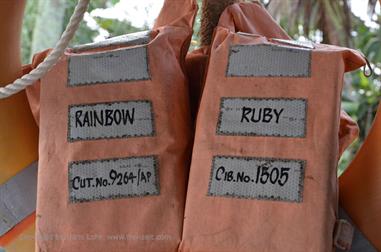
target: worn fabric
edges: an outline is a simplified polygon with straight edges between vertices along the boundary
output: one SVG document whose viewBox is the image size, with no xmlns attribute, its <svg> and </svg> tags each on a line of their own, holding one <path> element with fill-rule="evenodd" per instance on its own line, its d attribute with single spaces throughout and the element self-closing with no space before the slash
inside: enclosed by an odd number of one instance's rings
<svg viewBox="0 0 381 252">
<path fill-rule="evenodd" d="M 256 3 L 242 3 L 229 6 L 225 11 L 225 17 L 220 19 L 218 25 L 233 31 L 251 34 L 257 34 L 272 38 L 289 40 L 290 38 L 286 32 L 281 28 L 261 4 L 254 2 Z M 190 84 L 191 106 L 193 118 L 196 118 L 203 89 L 205 83 L 204 78 L 209 56 L 210 50 L 209 46 L 204 46 L 187 54 L 186 61 L 186 68 Z M 340 119 L 339 142 L 340 156 L 351 143 L 358 137 L 359 129 L 357 124 L 345 111 L 341 110 Z"/>
<path fill-rule="evenodd" d="M 193 22 L 197 7 L 194 1 L 183 1 L 180 8 L 179 1 L 169 0 L 165 4 L 147 44 L 131 45 L 131 43 L 93 46 L 66 51 L 57 64 L 40 80 L 39 84 L 28 89 L 29 101 L 39 127 L 39 160 L 36 219 L 36 251 L 82 251 L 177 251 L 181 238 L 187 175 L 191 142 L 191 118 L 187 80 L 183 70 L 184 58 L 191 38 Z M 47 54 L 35 56 L 34 66 Z"/>
<path fill-rule="evenodd" d="M 354 50 L 327 45 L 314 44 L 314 49 L 297 46 L 286 45 L 271 39 L 275 34 L 258 34 L 256 29 L 268 27 L 275 23 L 272 19 L 256 19 L 267 14 L 255 3 L 242 3 L 228 7 L 221 17 L 220 24 L 216 29 L 210 53 L 201 100 L 197 117 L 196 130 L 188 188 L 185 213 L 183 235 L 180 251 L 306 251 L 332 251 L 334 226 L 338 215 L 337 164 L 340 153 L 338 133 L 340 129 L 340 99 L 344 73 L 361 67 L 366 63 L 361 54 Z M 303 99 L 307 101 L 305 122 L 306 126 L 305 136 L 299 134 L 295 137 L 285 137 L 260 135 L 218 134 L 218 126 L 223 110 L 221 105 L 224 99 Z M 280 50 L 289 49 L 290 56 L 296 51 L 303 53 L 307 50 L 311 55 L 308 68 L 311 74 L 298 77 L 283 76 L 229 76 L 226 71 L 229 66 L 229 57 L 235 46 L 264 46 L 270 46 Z M 232 107 L 227 110 L 239 117 L 231 117 L 225 121 L 253 129 L 258 120 L 269 124 L 278 122 L 283 133 L 287 132 L 287 123 L 299 119 L 292 116 L 285 116 L 274 106 L 241 105 L 240 107 Z M 298 186 L 290 179 L 301 170 L 295 165 L 299 161 L 305 163 L 301 180 Z M 220 156 L 243 160 L 234 164 L 230 161 L 221 160 Z M 285 199 L 294 199 L 298 192 L 302 195 L 300 201 L 291 202 Z M 236 63 L 243 69 L 250 66 L 242 60 Z M 263 186 L 252 194 L 252 183 Z M 292 65 L 299 57 L 290 57 L 290 65 Z M 289 181 L 292 185 L 288 189 L 284 189 L 283 185 Z M 287 113 L 292 107 L 285 106 L 283 112 Z M 288 163 L 272 162 L 275 160 L 288 161 Z M 287 66 L 281 62 L 282 72 Z M 249 160 L 263 160 L 259 164 Z M 213 187 L 217 182 L 223 184 L 218 187 Z M 273 30 L 278 32 L 282 37 L 282 30 Z M 248 172 L 248 167 L 252 169 L 252 173 Z M 219 160 L 217 165 L 212 161 Z"/>
</svg>

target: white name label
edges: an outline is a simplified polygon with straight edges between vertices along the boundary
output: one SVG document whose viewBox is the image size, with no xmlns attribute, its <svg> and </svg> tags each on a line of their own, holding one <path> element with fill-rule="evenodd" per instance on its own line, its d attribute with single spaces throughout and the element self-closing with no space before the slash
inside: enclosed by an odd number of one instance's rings
<svg viewBox="0 0 381 252">
<path fill-rule="evenodd" d="M 151 195 L 159 195 L 159 185 L 157 169 L 157 162 L 155 156 L 148 156 L 146 157 L 133 157 L 118 159 L 113 159 L 90 161 L 78 161 L 69 163 L 69 192 L 70 202 L 74 203 L 79 202 L 135 197 L 139 197 Z"/>
<path fill-rule="evenodd" d="M 150 101 L 128 101 L 124 102 L 119 102 L 77 105 L 71 105 L 69 108 L 69 125 L 68 140 L 72 142 L 82 140 L 88 140 L 114 138 L 123 138 L 134 137 L 151 136 L 155 135 L 154 128 L 152 105 Z"/>
<path fill-rule="evenodd" d="M 274 200 L 297 202 L 302 202 L 303 186 L 305 165 L 305 161 L 297 160 L 289 160 L 266 158 L 244 157 L 238 157 L 216 156 L 213 160 L 211 175 L 208 193 L 209 196 L 234 197 L 241 198 L 261 199 Z"/>
<path fill-rule="evenodd" d="M 150 78 L 148 59 L 147 46 L 141 46 L 141 47 L 122 49 L 109 52 L 104 52 L 70 56 L 69 60 L 68 81 L 68 86 L 80 86 L 101 83 L 109 83 L 130 81 L 149 80 Z"/>
<path fill-rule="evenodd" d="M 231 46 L 226 76 L 231 77 L 311 77 L 311 49 L 297 48 L 283 46 L 264 44 L 260 44 L 258 45 L 239 45 Z"/>
<path fill-rule="evenodd" d="M 217 134 L 222 135 L 260 136 L 295 137 L 302 138 L 306 137 L 307 101 L 303 99 L 272 98 L 221 98 L 219 121 L 217 127 Z"/>
</svg>

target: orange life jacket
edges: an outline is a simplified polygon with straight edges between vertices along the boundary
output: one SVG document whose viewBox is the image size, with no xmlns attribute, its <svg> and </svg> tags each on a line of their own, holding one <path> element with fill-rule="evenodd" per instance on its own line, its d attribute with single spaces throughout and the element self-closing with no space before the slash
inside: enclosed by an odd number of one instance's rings
<svg viewBox="0 0 381 252">
<path fill-rule="evenodd" d="M 102 42 L 69 49 L 52 70 L 37 84 L 28 90 L 30 104 L 40 128 L 39 151 L 39 162 L 36 219 L 36 251 L 176 251 L 181 238 L 186 184 L 191 142 L 191 123 L 187 80 L 183 70 L 183 64 L 192 33 L 192 26 L 197 7 L 194 1 L 167 0 L 152 31 L 118 37 Z"/>
<path fill-rule="evenodd" d="M 11 130 L 7 126 L 3 132 L 12 132 L 6 137 L 13 137 L 13 141 L 3 141 L 1 154 L 7 154 L 9 150 L 9 143 L 21 146 L 20 151 L 25 151 L 15 163 L 4 165 L 1 176 L 4 188 L 7 188 L 7 199 L 11 199 L 13 195 L 18 196 L 12 200 L 20 204 L 13 207 L 24 211 L 17 212 L 17 218 L 5 220 L 12 222 L 5 223 L 4 235 L 0 237 L 0 246 L 6 246 L 7 251 L 29 251 L 34 230 L 34 214 L 28 215 L 33 209 L 36 163 L 29 163 L 36 159 L 36 131 L 30 115 L 30 111 L 20 104 L 25 104 L 25 94 L 19 94 L 17 102 L 12 98 L 1 104 L 5 117 L 9 118 L 9 113 L 14 114 L 25 114 L 22 124 L 15 123 L 9 124 L 9 120 L 5 126 L 13 125 Z M 351 166 L 353 168 L 343 176 L 342 181 L 341 203 L 348 211 L 367 236 L 372 238 L 372 243 L 377 244 L 377 220 L 377 209 L 380 209 L 373 199 L 377 199 L 377 186 L 378 182 L 377 167 L 377 146 L 377 139 L 377 119 L 375 125 L 366 143 L 358 156 Z M 258 9 L 260 4 L 251 9 L 236 5 L 231 7 L 231 19 L 220 22 L 220 26 L 227 25 L 228 29 L 250 33 L 260 34 L 267 37 L 288 39 L 287 35 L 279 28 L 267 29 L 274 24 L 267 13 Z M 201 79 L 208 58 L 209 48 L 205 47 L 192 54 L 188 58 L 187 66 L 193 73 L 190 77 L 192 85 L 190 89 L 193 106 L 193 112 L 195 117 L 198 107 L 199 97 L 203 88 Z M 188 9 L 179 4 L 175 5 L 168 0 L 164 9 L 157 22 L 157 27 L 171 23 L 177 25 L 183 23 L 186 27 L 189 23 L 189 18 L 177 19 L 179 13 Z M 341 153 L 357 134 L 358 128 L 354 121 L 342 112 L 340 119 L 339 142 L 339 153 Z M 76 49 L 79 54 L 85 54 L 90 51 L 105 51 L 133 46 L 129 43 L 141 43 L 141 38 L 145 39 L 144 35 L 127 43 L 126 37 L 122 38 L 123 45 L 116 45 L 121 41 L 106 42 L 111 43 L 107 49 L 100 44 L 82 47 Z M 40 88 L 37 86 L 28 90 L 30 100 L 37 124 L 39 122 L 40 104 Z M 35 55 L 33 66 L 24 68 L 27 72 L 41 62 L 49 51 Z M 364 190 L 357 191 L 357 185 L 359 178 L 368 182 L 361 186 Z M 141 236 L 135 235 L 125 235 L 131 239 L 146 239 Z M 16 242 L 11 241 L 21 233 L 24 235 Z M 362 166 L 371 167 L 368 171 L 360 170 Z M 263 22 L 266 26 L 256 26 L 255 22 Z M 2 160 L 8 160 L 15 161 L 15 159 L 7 159 L 13 155 L 7 155 Z M 81 239 L 79 235 L 73 235 L 73 239 Z M 255 14 L 259 18 L 245 17 Z M 364 210 L 363 205 L 371 206 Z M 87 237 L 97 239 L 96 235 Z M 124 239 L 122 235 L 116 239 Z M 20 187 L 21 183 L 28 186 Z M 24 198 L 17 198 L 21 194 Z M 170 11 L 164 11 L 170 7 Z M 164 235 L 159 237 L 166 239 Z M 24 166 L 18 164 L 23 162 Z M 5 212 L 0 209 L 1 214 Z M 23 127 L 13 127 L 19 125 Z M 351 199 L 354 194 L 354 200 Z"/>
<path fill-rule="evenodd" d="M 185 212 L 183 238 L 179 251 L 306 251 L 332 251 L 335 224 L 338 217 L 337 164 L 340 153 L 338 133 L 340 129 L 340 102 L 343 74 L 364 65 L 365 61 L 361 54 L 354 50 L 334 46 L 309 43 L 299 43 L 278 37 L 275 30 L 265 29 L 273 24 L 273 20 L 256 18 L 269 15 L 259 10 L 259 5 L 251 3 L 241 3 L 227 7 L 214 34 L 197 120 Z M 357 128 L 349 125 L 350 134 L 356 135 Z"/>
<path fill-rule="evenodd" d="M 226 11 L 230 13 L 230 17 L 220 21 L 219 25 L 238 32 L 242 31 L 247 33 L 258 34 L 268 37 L 288 40 L 291 39 L 287 33 L 282 29 L 261 4 L 257 2 L 254 2 L 250 4 L 236 4 L 229 7 Z M 210 51 L 210 46 L 204 46 L 187 54 L 186 61 L 186 67 L 190 84 L 191 106 L 193 118 L 196 119 L 202 92 L 205 83 L 204 78 Z M 339 148 L 340 156 L 351 143 L 358 137 L 359 131 L 357 123 L 343 110 L 341 110 L 340 118 L 339 141 Z"/>
</svg>

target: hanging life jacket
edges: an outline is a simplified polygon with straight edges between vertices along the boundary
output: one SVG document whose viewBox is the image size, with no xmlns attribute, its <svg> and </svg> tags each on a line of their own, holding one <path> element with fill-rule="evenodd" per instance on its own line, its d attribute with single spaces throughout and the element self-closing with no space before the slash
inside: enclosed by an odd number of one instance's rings
<svg viewBox="0 0 381 252">
<path fill-rule="evenodd" d="M 181 238 L 187 173 L 191 142 L 191 127 L 188 89 L 186 77 L 183 70 L 183 63 L 190 41 L 197 4 L 191 0 L 180 2 L 176 0 L 167 0 L 152 31 L 123 36 L 98 43 L 80 46 L 68 50 L 55 66 L 35 85 L 28 89 L 29 102 L 40 128 L 38 181 L 36 218 L 36 251 L 176 251 Z"/>
<path fill-rule="evenodd" d="M 185 213 L 183 235 L 180 251 L 188 252 L 193 251 L 332 251 L 335 225 L 338 215 L 337 178 L 337 161 L 343 148 L 339 148 L 340 99 L 344 72 L 352 71 L 364 65 L 365 61 L 361 54 L 354 50 L 334 46 L 309 43 L 298 43 L 285 39 L 273 38 L 267 34 L 250 34 L 243 28 L 237 29 L 236 24 L 243 23 L 249 24 L 264 13 L 255 12 L 259 5 L 251 3 L 240 3 L 228 7 L 222 15 L 211 46 L 201 101 L 197 117 L 196 130 L 188 188 Z M 250 26 L 256 29 L 272 24 L 266 20 L 261 20 L 261 26 Z M 349 133 L 355 135 L 358 128 L 349 123 Z"/>
<path fill-rule="evenodd" d="M 235 32 L 242 31 L 246 33 L 257 34 L 267 37 L 287 40 L 291 40 L 290 36 L 281 28 L 262 5 L 258 2 L 254 2 L 249 4 L 245 3 L 231 5 L 226 11 L 230 13 L 229 17 L 221 21 L 218 25 L 237 31 Z M 210 52 L 210 46 L 203 46 L 187 54 L 186 61 L 186 67 L 190 84 L 191 106 L 193 118 L 196 119 L 202 92 L 205 84 L 204 78 Z M 339 139 L 339 150 L 340 156 L 354 140 L 358 137 L 359 130 L 357 123 L 343 110 L 340 111 L 340 127 L 338 135 Z"/>
</svg>

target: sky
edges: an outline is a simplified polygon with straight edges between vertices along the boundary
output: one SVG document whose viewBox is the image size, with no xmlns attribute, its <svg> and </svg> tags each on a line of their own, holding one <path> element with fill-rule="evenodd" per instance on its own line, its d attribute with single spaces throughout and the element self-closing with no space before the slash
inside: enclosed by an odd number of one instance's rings
<svg viewBox="0 0 381 252">
<path fill-rule="evenodd" d="M 367 2 L 369 1 L 359 0 L 351 0 L 351 4 L 352 12 L 357 16 L 364 20 L 366 25 L 369 26 L 373 27 L 377 27 L 379 25 L 372 22 L 372 21 L 367 13 Z M 376 12 L 379 13 L 381 12 L 380 7 L 380 5 L 379 2 L 376 8 Z"/>
<path fill-rule="evenodd" d="M 126 20 L 130 21 L 133 26 L 138 27 L 152 27 L 153 23 L 155 19 L 158 15 L 163 4 L 163 0 L 122 0 L 113 7 L 105 9 L 96 9 L 91 12 L 85 15 L 85 20 L 90 28 L 95 30 L 99 30 L 99 36 L 95 38 L 96 41 L 103 40 L 108 37 L 108 32 L 99 28 L 95 22 L 94 17 L 99 17 L 117 19 L 121 21 Z M 364 20 L 367 26 L 373 27 L 377 27 L 379 24 L 373 23 L 367 13 L 367 0 L 351 0 L 351 7 L 354 14 Z M 377 13 L 380 13 L 380 6 L 378 3 L 377 9 Z"/>
<path fill-rule="evenodd" d="M 112 8 L 104 9 L 97 9 L 91 12 L 91 16 L 101 17 L 108 18 L 114 18 L 120 20 L 126 20 L 130 21 L 133 26 L 138 27 L 144 27 L 145 25 L 152 26 L 154 21 L 158 15 L 160 11 L 163 4 L 163 0 L 138 0 L 140 1 L 132 0 L 122 0 Z"/>
</svg>

